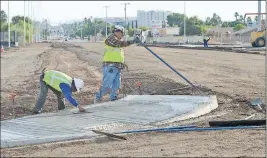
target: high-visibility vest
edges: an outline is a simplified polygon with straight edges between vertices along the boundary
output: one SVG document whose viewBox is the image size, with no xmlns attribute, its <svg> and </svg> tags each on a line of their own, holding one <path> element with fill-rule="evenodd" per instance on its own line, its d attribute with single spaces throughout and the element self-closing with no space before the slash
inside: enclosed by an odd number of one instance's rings
<svg viewBox="0 0 267 158">
<path fill-rule="evenodd" d="M 104 58 L 103 61 L 106 62 L 113 62 L 124 63 L 124 49 L 122 48 L 117 47 L 113 47 L 106 45 L 105 46 Z"/>
<path fill-rule="evenodd" d="M 44 71 L 44 76 L 43 81 L 53 88 L 60 92 L 62 92 L 60 86 L 59 88 L 60 83 L 65 83 L 69 85 L 71 87 L 72 82 L 72 78 L 65 74 L 61 72 L 53 70 L 49 70 L 45 72 Z"/>
</svg>

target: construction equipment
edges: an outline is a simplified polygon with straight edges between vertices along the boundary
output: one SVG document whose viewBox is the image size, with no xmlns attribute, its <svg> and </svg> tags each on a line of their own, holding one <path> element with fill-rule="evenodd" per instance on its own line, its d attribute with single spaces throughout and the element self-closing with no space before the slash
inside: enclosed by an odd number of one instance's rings
<svg viewBox="0 0 267 158">
<path fill-rule="evenodd" d="M 134 39 L 137 37 L 139 37 L 140 41 L 143 43 L 147 42 L 146 41 L 146 37 L 144 31 L 143 31 L 140 29 L 135 29 L 134 32 Z"/>
<path fill-rule="evenodd" d="M 266 28 L 264 25 L 264 23 L 261 27 L 261 30 L 259 31 L 255 31 L 251 32 L 251 38 L 250 36 L 251 45 L 254 47 L 264 47 L 265 45 L 266 40 L 265 36 L 265 32 Z M 244 20 L 245 24 L 246 22 L 245 20 L 247 15 L 256 15 L 260 14 L 262 15 L 267 13 L 246 13 L 244 16 Z M 261 19 L 263 19 L 262 17 Z"/>
</svg>

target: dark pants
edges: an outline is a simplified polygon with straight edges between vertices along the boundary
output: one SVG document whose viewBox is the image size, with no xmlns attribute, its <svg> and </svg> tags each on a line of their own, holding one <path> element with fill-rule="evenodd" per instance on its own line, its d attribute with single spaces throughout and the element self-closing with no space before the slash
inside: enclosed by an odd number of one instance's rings
<svg viewBox="0 0 267 158">
<path fill-rule="evenodd" d="M 35 105 L 35 111 L 42 111 L 42 109 L 46 100 L 47 95 L 48 91 L 48 89 L 52 90 L 57 97 L 58 101 L 58 109 L 61 110 L 65 108 L 64 102 L 62 101 L 63 97 L 62 93 L 60 92 L 48 85 L 43 81 L 44 75 L 42 75 L 44 74 L 40 75 L 40 93 L 37 101 Z"/>
<path fill-rule="evenodd" d="M 208 47 L 208 43 L 204 42 L 204 47 Z"/>
</svg>

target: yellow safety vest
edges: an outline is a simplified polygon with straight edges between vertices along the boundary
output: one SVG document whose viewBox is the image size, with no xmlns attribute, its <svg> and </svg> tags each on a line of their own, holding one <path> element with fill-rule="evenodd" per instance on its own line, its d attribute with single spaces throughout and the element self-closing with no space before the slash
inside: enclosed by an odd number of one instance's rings
<svg viewBox="0 0 267 158">
<path fill-rule="evenodd" d="M 106 62 L 111 62 L 124 63 L 124 49 L 122 48 L 117 47 L 113 47 L 106 45 L 105 46 L 104 58 L 103 61 Z"/>
<path fill-rule="evenodd" d="M 45 72 L 44 71 L 44 76 L 43 81 L 53 88 L 60 92 L 62 92 L 60 86 L 59 88 L 60 83 L 65 83 L 69 85 L 71 87 L 72 82 L 72 78 L 67 75 L 64 73 L 57 71 L 53 70 L 49 70 Z"/>
</svg>

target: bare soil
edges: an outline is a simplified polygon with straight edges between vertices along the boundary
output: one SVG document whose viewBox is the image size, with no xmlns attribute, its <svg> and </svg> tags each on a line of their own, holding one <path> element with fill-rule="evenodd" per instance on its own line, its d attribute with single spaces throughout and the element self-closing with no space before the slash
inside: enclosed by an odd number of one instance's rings
<svg viewBox="0 0 267 158">
<path fill-rule="evenodd" d="M 127 135 L 128 141 L 116 141 L 105 138 L 66 143 L 55 143 L 8 149 L 1 149 L 1 156 L 184 156 L 194 157 L 199 156 L 249 156 L 264 156 L 265 148 L 265 131 L 247 130 L 235 130 L 233 131 L 193 132 L 175 133 L 154 133 Z M 216 110 L 204 116 L 184 121 L 171 123 L 167 125 L 179 125 L 194 124 L 200 126 L 208 126 L 208 120 L 220 120 L 243 119 L 256 112 L 254 119 L 265 119 L 265 114 L 249 106 L 249 100 L 258 97 L 264 100 L 265 92 L 264 55 L 243 54 L 228 52 L 182 49 L 160 48 L 153 47 L 153 50 L 171 65 L 195 84 L 200 85 L 203 95 L 216 94 L 219 106 Z M 58 70 L 83 79 L 86 83 L 83 92 L 75 95 L 81 104 L 87 105 L 92 103 L 94 95 L 101 83 L 101 62 L 103 55 L 103 43 L 53 43 L 52 47 L 47 43 L 41 43 L 5 53 L 1 59 L 1 120 L 13 118 L 12 111 L 12 103 L 8 95 L 15 92 L 15 107 L 16 117 L 30 115 L 39 91 L 39 75 L 43 68 Z M 121 97 L 125 94 L 156 94 L 165 95 L 192 94 L 192 91 L 181 78 L 148 52 L 145 48 L 133 45 L 125 49 L 126 61 L 130 71 L 123 71 Z M 44 108 L 45 112 L 57 111 L 56 97 L 50 91 Z M 138 89 L 137 82 L 142 82 L 141 93 Z M 67 108 L 73 107 L 67 103 Z"/>
</svg>

